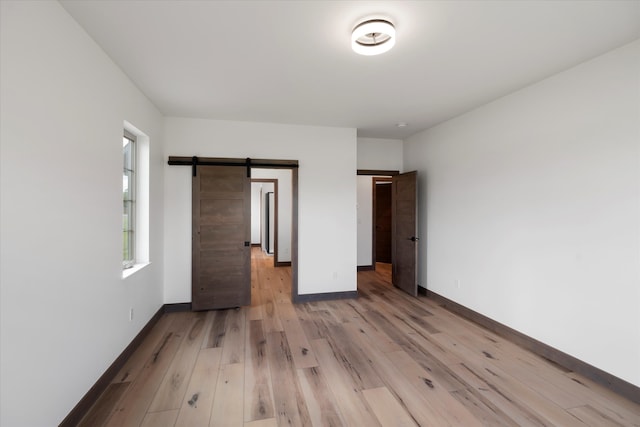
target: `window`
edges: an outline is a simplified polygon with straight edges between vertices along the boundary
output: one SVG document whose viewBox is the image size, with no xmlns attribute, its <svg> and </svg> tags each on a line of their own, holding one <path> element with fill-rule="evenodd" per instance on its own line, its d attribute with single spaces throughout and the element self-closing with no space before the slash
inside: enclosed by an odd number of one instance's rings
<svg viewBox="0 0 640 427">
<path fill-rule="evenodd" d="M 135 244 L 136 216 L 136 137 L 125 131 L 123 138 L 123 269 L 130 268 L 135 264 L 136 249 Z"/>
<path fill-rule="evenodd" d="M 122 278 L 126 279 L 150 264 L 150 216 L 150 138 L 142 131 L 125 120 L 123 126 L 123 204 L 122 237 L 123 241 L 122 248 Z"/>
</svg>

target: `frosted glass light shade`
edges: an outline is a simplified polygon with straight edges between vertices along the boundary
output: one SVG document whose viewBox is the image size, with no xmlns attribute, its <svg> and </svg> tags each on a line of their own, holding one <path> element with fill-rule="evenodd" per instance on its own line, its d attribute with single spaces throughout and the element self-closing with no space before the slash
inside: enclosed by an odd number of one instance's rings
<svg viewBox="0 0 640 427">
<path fill-rule="evenodd" d="M 352 48 L 356 53 L 364 55 L 376 55 L 389 51 L 395 44 L 396 34 L 394 26 L 386 20 L 377 19 L 375 20 L 369 20 L 361 23 L 355 27 L 352 33 L 351 42 Z"/>
</svg>

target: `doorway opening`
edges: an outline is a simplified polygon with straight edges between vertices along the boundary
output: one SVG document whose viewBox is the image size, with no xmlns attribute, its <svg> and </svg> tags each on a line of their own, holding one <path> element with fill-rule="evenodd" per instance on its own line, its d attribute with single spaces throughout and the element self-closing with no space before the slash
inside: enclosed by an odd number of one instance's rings
<svg viewBox="0 0 640 427">
<path fill-rule="evenodd" d="M 268 256 L 272 257 L 274 266 L 290 265 L 290 259 L 285 262 L 279 261 L 279 228 L 280 224 L 279 217 L 279 202 L 278 179 L 270 178 L 251 178 L 251 246 L 260 248 Z M 291 228 L 290 221 L 283 226 Z M 290 241 L 286 243 L 286 247 L 290 249 Z M 287 202 L 287 207 L 291 204 Z"/>
<path fill-rule="evenodd" d="M 387 264 L 389 268 L 392 262 L 392 179 L 387 177 L 373 177 L 372 182 L 372 250 L 372 266 L 375 271 L 379 264 Z"/>
<path fill-rule="evenodd" d="M 289 169 L 261 167 L 251 169 L 251 184 L 252 188 L 251 207 L 251 303 L 252 307 L 273 301 L 292 301 L 294 297 L 292 282 L 293 278 L 292 270 L 293 240 L 293 181 L 294 169 Z"/>
<path fill-rule="evenodd" d="M 392 177 L 398 175 L 400 171 L 386 170 L 358 170 L 358 262 L 357 271 L 376 270 L 378 262 L 383 267 L 391 268 L 392 258 L 392 243 L 391 239 L 392 223 L 392 207 L 391 202 Z"/>
<path fill-rule="evenodd" d="M 391 270 L 393 285 L 412 295 L 417 295 L 417 286 L 418 243 L 419 239 L 417 226 L 418 210 L 417 171 L 400 174 L 396 171 L 358 170 L 358 271 L 375 270 L 379 267 Z M 390 240 L 391 250 L 390 265 L 379 261 L 389 261 L 387 239 Z"/>
</svg>

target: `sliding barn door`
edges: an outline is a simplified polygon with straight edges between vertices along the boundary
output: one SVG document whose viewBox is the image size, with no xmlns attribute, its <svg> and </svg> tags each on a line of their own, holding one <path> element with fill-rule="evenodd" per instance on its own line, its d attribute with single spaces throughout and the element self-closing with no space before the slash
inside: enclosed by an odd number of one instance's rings
<svg viewBox="0 0 640 427">
<path fill-rule="evenodd" d="M 417 171 L 396 175 L 392 179 L 392 280 L 393 284 L 411 295 L 416 296 L 418 284 L 417 279 L 418 246 L 417 223 Z"/>
<path fill-rule="evenodd" d="M 250 241 L 251 195 L 250 179 L 246 167 L 228 166 L 198 166 L 192 184 L 192 216 L 192 310 L 205 310 L 235 307 L 250 305 L 251 296 Z"/>
</svg>

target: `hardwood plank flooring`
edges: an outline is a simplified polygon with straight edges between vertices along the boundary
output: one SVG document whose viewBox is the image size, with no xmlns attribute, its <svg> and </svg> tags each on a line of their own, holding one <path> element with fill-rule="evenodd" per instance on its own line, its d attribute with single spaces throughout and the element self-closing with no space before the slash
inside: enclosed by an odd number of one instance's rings
<svg viewBox="0 0 640 427">
<path fill-rule="evenodd" d="M 83 426 L 230 426 L 253 427 L 297 426 L 561 426 L 640 426 L 640 406 L 583 377 L 551 363 L 450 312 L 424 296 L 413 298 L 390 285 L 391 271 L 387 264 L 378 264 L 375 271 L 358 272 L 358 299 L 291 304 L 291 267 L 273 268 L 273 259 L 257 248 L 252 248 L 252 304 L 248 307 L 199 313 L 166 313 L 82 421 Z"/>
<path fill-rule="evenodd" d="M 417 425 L 386 387 L 363 390 L 364 396 L 383 427 L 414 427 Z"/>
<path fill-rule="evenodd" d="M 175 426 L 187 427 L 192 426 L 205 426 L 209 424 L 220 367 L 220 362 L 222 355 L 222 349 L 218 348 L 207 348 L 201 350 L 196 361 L 187 391 L 182 399 L 182 403 Z"/>
<path fill-rule="evenodd" d="M 299 369 L 298 373 L 302 388 L 313 425 L 330 426 L 339 426 L 344 425 L 337 407 L 333 394 L 330 390 L 320 370 L 316 366 L 311 368 Z"/>
<path fill-rule="evenodd" d="M 271 376 L 267 358 L 266 347 L 267 340 L 263 330 L 262 320 L 247 320 L 248 328 L 245 361 L 245 382 L 244 421 L 253 421 L 274 418 L 275 415 L 273 402 Z"/>
<path fill-rule="evenodd" d="M 201 347 L 204 335 L 205 313 L 199 312 L 195 317 L 184 339 L 183 343 L 174 357 L 168 371 L 165 375 L 161 384 L 157 391 L 148 412 L 156 412 L 172 410 L 180 408 L 191 376 L 194 369 L 195 362 Z"/>
</svg>

